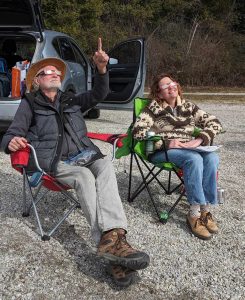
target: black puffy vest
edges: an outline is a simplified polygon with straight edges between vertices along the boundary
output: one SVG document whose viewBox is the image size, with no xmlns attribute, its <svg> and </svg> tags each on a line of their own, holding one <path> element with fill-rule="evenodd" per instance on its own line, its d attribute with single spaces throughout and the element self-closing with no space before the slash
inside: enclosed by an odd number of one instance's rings
<svg viewBox="0 0 245 300">
<path fill-rule="evenodd" d="M 32 144 L 36 151 L 37 157 L 41 168 L 45 170 L 47 173 L 55 175 L 58 161 L 61 159 L 63 139 L 64 137 L 64 115 L 80 140 L 83 147 L 94 149 L 99 155 L 100 153 L 102 158 L 103 156 L 98 147 L 93 144 L 87 136 L 87 128 L 79 105 L 73 105 L 73 94 L 60 92 L 59 99 L 61 107 L 59 112 L 43 98 L 41 94 L 36 94 L 32 93 L 26 94 L 26 98 L 32 109 L 33 115 L 32 122 L 26 137 L 28 141 Z M 28 171 L 32 172 L 35 170 L 33 158 L 31 155 L 28 167 Z"/>
</svg>

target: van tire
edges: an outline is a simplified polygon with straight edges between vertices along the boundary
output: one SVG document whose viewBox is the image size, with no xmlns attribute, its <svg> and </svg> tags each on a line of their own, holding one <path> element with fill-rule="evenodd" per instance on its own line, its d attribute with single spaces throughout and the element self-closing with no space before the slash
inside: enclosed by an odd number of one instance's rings
<svg viewBox="0 0 245 300">
<path fill-rule="evenodd" d="M 93 108 L 87 112 L 86 117 L 89 119 L 98 119 L 100 116 L 100 110 L 96 108 Z"/>
</svg>

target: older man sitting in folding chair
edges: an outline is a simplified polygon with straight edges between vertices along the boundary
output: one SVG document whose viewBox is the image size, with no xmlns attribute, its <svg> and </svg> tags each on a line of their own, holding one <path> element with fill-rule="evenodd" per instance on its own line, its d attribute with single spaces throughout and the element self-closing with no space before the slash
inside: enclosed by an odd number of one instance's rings
<svg viewBox="0 0 245 300">
<path fill-rule="evenodd" d="M 84 213 L 91 227 L 92 238 L 99 244 L 97 254 L 109 260 L 112 265 L 109 269 L 117 284 L 128 285 L 132 280 L 136 270 L 146 268 L 149 263 L 149 257 L 146 253 L 133 249 L 126 240 L 127 222 L 119 194 L 114 170 L 111 161 L 105 157 L 86 135 L 87 129 L 82 113 L 95 105 L 106 97 L 109 89 L 109 81 L 107 69 L 108 55 L 102 50 L 101 39 L 98 40 L 98 49 L 93 58 L 97 70 L 92 91 L 77 95 L 70 93 L 64 93 L 59 90 L 61 83 L 65 76 L 66 66 L 62 60 L 55 58 L 49 58 L 43 59 L 32 65 L 28 72 L 26 81 L 29 92 L 22 101 L 12 123 L 2 141 L 2 145 L 6 153 L 14 152 L 25 147 L 28 142 L 35 148 L 40 166 L 46 172 L 54 176 L 60 183 L 74 188 Z M 27 170 L 35 172 L 31 159 Z"/>
</svg>

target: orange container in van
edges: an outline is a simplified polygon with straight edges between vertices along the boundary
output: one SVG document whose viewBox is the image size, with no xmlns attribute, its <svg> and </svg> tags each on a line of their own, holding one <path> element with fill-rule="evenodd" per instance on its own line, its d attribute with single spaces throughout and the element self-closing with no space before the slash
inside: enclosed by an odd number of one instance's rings
<svg viewBox="0 0 245 300">
<path fill-rule="evenodd" d="M 21 96 L 21 70 L 19 68 L 13 67 L 12 70 L 12 84 L 11 97 L 14 98 L 20 98 Z"/>
</svg>

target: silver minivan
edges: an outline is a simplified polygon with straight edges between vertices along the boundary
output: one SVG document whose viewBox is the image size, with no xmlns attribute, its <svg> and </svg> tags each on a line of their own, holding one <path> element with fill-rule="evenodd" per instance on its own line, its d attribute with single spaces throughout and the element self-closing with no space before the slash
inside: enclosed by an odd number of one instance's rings
<svg viewBox="0 0 245 300">
<path fill-rule="evenodd" d="M 86 55 L 79 47 L 74 39 L 67 35 L 62 33 L 45 29 L 40 7 L 38 0 L 0 0 L 0 58 L 6 58 L 10 71 L 14 60 L 17 59 L 27 60 L 32 63 L 47 57 L 58 57 L 62 59 L 66 62 L 68 69 L 65 79 L 62 84 L 62 91 L 72 91 L 75 93 L 80 93 L 91 89 L 93 84 L 93 75 L 94 69 Z M 132 108 L 132 100 L 137 96 L 142 96 L 144 88 L 145 76 L 145 43 L 144 38 L 135 38 L 120 43 L 108 52 L 110 59 L 108 67 L 110 76 L 110 92 L 105 100 L 94 109 L 87 112 L 88 117 L 93 118 L 99 117 L 99 109 L 128 109 Z M 22 97 L 15 98 L 5 95 L 0 98 L 0 131 L 5 131 L 12 121 Z M 9 41 L 16 46 L 10 60 L 9 57 L 11 50 L 6 56 L 6 48 L 3 52 L 5 46 Z"/>
</svg>

